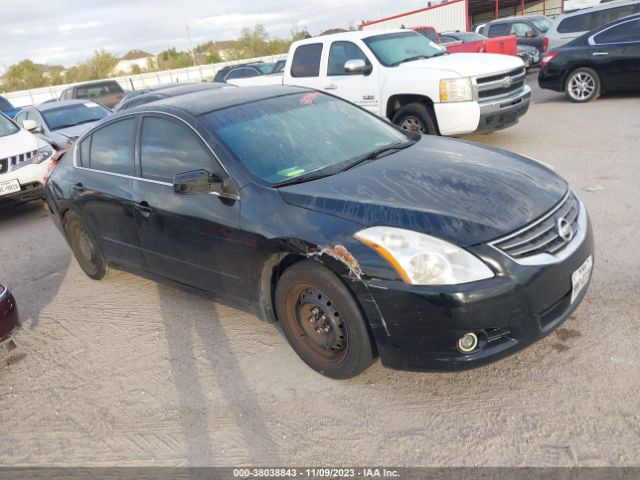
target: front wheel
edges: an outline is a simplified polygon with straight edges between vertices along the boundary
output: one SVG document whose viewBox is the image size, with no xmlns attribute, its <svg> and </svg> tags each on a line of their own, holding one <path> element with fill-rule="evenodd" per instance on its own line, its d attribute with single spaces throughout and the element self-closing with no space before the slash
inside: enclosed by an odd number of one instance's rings
<svg viewBox="0 0 640 480">
<path fill-rule="evenodd" d="M 331 271 L 314 261 L 306 260 L 295 264 L 285 271 L 277 284 L 275 301 L 278 321 L 289 343 L 304 362 L 316 371 L 330 378 L 343 379 L 354 377 L 366 370 L 373 362 L 374 354 L 370 336 L 364 319 L 353 296 Z"/>
<path fill-rule="evenodd" d="M 565 95 L 572 101 L 578 103 L 588 102 L 594 100 L 600 96 L 601 90 L 601 83 L 598 73 L 591 69 L 586 67 L 579 68 L 570 73 L 566 81 L 565 88 Z"/>
<path fill-rule="evenodd" d="M 438 134 L 436 126 L 435 115 L 432 107 L 419 103 L 411 103 L 400 108 L 393 117 L 392 122 L 401 128 L 416 133 L 434 135 Z"/>
</svg>

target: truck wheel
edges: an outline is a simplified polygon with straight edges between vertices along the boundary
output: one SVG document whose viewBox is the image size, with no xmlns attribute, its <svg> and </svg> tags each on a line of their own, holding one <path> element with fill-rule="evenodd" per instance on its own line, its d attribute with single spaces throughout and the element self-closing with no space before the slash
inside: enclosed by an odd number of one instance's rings
<svg viewBox="0 0 640 480">
<path fill-rule="evenodd" d="M 80 266 L 87 275 L 92 279 L 99 280 L 109 278 L 115 272 L 107 264 L 93 236 L 79 216 L 73 212 L 68 212 L 65 216 L 65 220 L 64 227 L 68 241 Z"/>
<path fill-rule="evenodd" d="M 567 78 L 565 85 L 565 95 L 573 102 L 582 103 L 594 100 L 600 96 L 601 90 L 601 82 L 598 73 L 589 68 L 583 67 L 572 71 Z"/>
<path fill-rule="evenodd" d="M 374 354 L 369 333 L 362 315 L 352 295 L 331 271 L 314 261 L 306 260 L 295 264 L 285 271 L 276 286 L 275 305 L 279 324 L 291 346 L 305 363 L 318 372 L 330 378 L 343 379 L 354 377 L 366 370 L 373 362 Z"/>
<path fill-rule="evenodd" d="M 433 108 L 419 103 L 410 103 L 400 108 L 393 117 L 392 122 L 401 128 L 412 132 L 433 135 L 438 135 Z"/>
</svg>

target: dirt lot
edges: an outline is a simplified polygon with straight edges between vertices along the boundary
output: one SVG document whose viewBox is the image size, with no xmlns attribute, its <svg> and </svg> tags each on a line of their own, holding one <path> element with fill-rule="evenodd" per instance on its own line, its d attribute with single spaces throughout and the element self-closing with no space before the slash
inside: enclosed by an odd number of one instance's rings
<svg viewBox="0 0 640 480">
<path fill-rule="evenodd" d="M 515 356 L 484 368 L 457 374 L 419 374 L 386 370 L 378 363 L 359 378 L 339 383 L 319 376 L 299 360 L 276 329 L 251 316 L 201 298 L 127 274 L 105 282 L 93 282 L 82 273 L 42 205 L 33 205 L 0 211 L 0 279 L 11 286 L 18 301 L 25 325 L 16 351 L 0 351 L 0 465 L 384 465 L 407 466 L 640 465 L 640 353 L 635 341 L 640 330 L 640 250 L 636 248 L 640 215 L 640 96 L 606 97 L 588 105 L 571 105 L 559 94 L 539 91 L 533 75 L 534 104 L 519 126 L 498 133 L 471 139 L 520 152 L 549 162 L 577 188 L 587 204 L 596 233 L 597 257 L 591 290 L 576 314 L 556 333 Z"/>
</svg>

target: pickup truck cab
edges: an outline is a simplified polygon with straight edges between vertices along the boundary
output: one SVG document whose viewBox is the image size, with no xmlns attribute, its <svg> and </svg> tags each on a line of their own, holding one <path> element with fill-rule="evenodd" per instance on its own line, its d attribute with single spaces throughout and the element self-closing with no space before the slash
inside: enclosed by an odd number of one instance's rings
<svg viewBox="0 0 640 480">
<path fill-rule="evenodd" d="M 414 31 L 398 29 L 381 31 L 355 31 L 302 40 L 292 43 L 282 79 L 283 84 L 307 87 L 325 91 L 350 101 L 408 130 L 430 134 L 455 135 L 493 131 L 515 124 L 528 109 L 532 92 L 525 82 L 525 69 L 521 59 L 504 55 L 459 53 L 451 56 L 441 47 Z M 239 86 L 253 85 L 252 79 L 232 82 Z"/>
</svg>

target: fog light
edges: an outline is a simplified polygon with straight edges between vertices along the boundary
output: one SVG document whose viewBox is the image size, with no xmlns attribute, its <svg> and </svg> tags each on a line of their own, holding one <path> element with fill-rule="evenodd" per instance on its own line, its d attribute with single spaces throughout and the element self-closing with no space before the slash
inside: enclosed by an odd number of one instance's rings
<svg viewBox="0 0 640 480">
<path fill-rule="evenodd" d="M 458 340 L 457 345 L 458 350 L 463 353 L 467 353 L 471 352 L 477 348 L 478 344 L 478 339 L 475 333 L 471 332 L 467 333 Z"/>
</svg>

